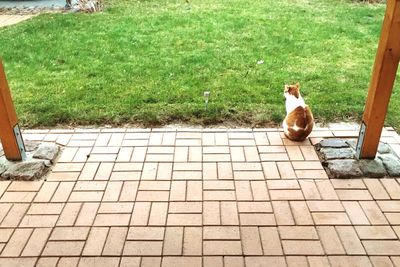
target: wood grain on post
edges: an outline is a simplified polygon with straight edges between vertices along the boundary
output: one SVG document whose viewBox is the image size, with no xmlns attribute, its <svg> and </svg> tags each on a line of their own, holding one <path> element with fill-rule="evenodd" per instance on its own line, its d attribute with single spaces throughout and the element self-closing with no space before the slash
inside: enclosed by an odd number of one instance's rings
<svg viewBox="0 0 400 267">
<path fill-rule="evenodd" d="M 17 161 L 22 159 L 21 153 L 19 148 L 17 142 L 14 132 L 14 127 L 18 124 L 18 120 L 12 100 L 11 95 L 6 78 L 5 73 L 3 66 L 2 60 L 0 58 L 0 137 L 4 152 L 8 160 L 12 160 Z"/>
<path fill-rule="evenodd" d="M 390 99 L 399 63 L 400 55 L 400 0 L 387 0 L 387 6 L 380 39 L 376 56 L 366 104 L 363 116 L 363 121 L 366 125 L 364 136 L 359 138 L 359 142 L 362 142 L 360 150 L 358 154 L 359 158 L 375 158 L 377 151 L 382 130 L 387 112 Z"/>
</svg>

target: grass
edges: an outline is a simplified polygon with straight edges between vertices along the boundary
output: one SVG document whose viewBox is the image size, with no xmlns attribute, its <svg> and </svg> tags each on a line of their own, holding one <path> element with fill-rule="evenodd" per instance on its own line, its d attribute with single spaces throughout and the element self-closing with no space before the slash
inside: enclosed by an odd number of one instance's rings
<svg viewBox="0 0 400 267">
<path fill-rule="evenodd" d="M 155 125 L 179 122 L 208 124 L 232 122 L 237 124 L 260 125 L 281 121 L 286 113 L 282 93 L 284 84 L 299 81 L 306 101 L 312 108 L 318 121 L 359 120 L 362 114 L 384 13 L 385 6 L 352 3 L 340 0 L 194 0 L 187 4 L 184 0 L 152 1 L 109 0 L 106 12 L 94 14 L 45 14 L 15 26 L 0 28 L 0 54 L 3 58 L 19 116 L 23 126 L 34 127 L 61 124 L 114 124 L 133 123 Z M 393 92 L 387 124 L 400 129 L 400 111 L 399 84 Z M 210 103 L 205 110 L 203 92 L 211 91 Z M 263 59 L 263 64 L 256 63 Z"/>
</svg>

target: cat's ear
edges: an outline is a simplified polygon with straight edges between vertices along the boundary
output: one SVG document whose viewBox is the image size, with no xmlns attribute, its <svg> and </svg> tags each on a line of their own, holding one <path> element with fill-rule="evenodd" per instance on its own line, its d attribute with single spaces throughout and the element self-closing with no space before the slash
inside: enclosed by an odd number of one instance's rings
<svg viewBox="0 0 400 267">
<path fill-rule="evenodd" d="M 300 83 L 298 82 L 294 85 L 298 88 L 300 88 Z"/>
</svg>

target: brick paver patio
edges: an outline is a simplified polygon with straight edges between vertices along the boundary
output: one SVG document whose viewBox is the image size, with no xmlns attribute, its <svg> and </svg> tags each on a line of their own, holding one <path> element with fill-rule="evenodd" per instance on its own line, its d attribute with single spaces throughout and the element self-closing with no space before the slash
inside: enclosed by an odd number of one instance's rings
<svg viewBox="0 0 400 267">
<path fill-rule="evenodd" d="M 16 24 L 23 21 L 31 18 L 33 16 L 31 15 L 0 15 L 0 27 L 8 26 L 11 25 Z"/>
<path fill-rule="evenodd" d="M 358 135 L 358 130 L 319 128 L 314 131 L 310 139 L 302 143 L 289 142 L 277 129 L 238 129 L 234 130 L 216 129 L 131 129 L 45 130 L 24 131 L 25 139 L 56 142 L 66 147 L 46 181 L 24 182 L 0 181 L 0 266 L 125 266 L 364 266 L 400 266 L 400 186 L 397 179 L 373 179 L 329 180 L 320 163 L 312 145 L 327 136 L 354 137 Z M 390 144 L 400 154 L 400 137 L 391 129 L 385 129 L 382 139 Z"/>
</svg>

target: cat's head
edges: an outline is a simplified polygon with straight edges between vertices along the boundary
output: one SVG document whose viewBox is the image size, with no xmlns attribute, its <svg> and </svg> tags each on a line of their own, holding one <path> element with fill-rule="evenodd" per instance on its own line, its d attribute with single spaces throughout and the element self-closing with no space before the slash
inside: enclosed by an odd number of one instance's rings
<svg viewBox="0 0 400 267">
<path fill-rule="evenodd" d="M 296 97 L 297 98 L 299 98 L 300 94 L 300 85 L 297 81 L 297 83 L 293 85 L 285 85 L 284 90 L 284 95 L 286 99 L 289 95 L 292 95 Z"/>
</svg>

